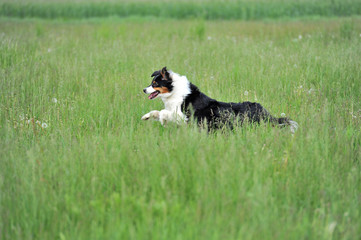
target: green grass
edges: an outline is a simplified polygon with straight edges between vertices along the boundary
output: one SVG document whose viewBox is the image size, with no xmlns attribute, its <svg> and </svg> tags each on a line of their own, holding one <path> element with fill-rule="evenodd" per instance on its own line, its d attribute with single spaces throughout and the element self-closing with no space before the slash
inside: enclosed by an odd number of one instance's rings
<svg viewBox="0 0 361 240">
<path fill-rule="evenodd" d="M 273 0 L 264 1 L 266 0 L 216 1 L 163 1 L 159 0 L 155 1 L 93 1 L 59 1 L 61 0 L 51 1 L 34 0 L 26 1 L 2 1 L 0 4 L 0 16 L 26 18 L 30 17 L 52 19 L 56 18 L 69 19 L 78 19 L 96 17 L 103 17 L 116 16 L 120 17 L 139 16 L 146 16 L 181 19 L 199 18 L 208 19 L 240 19 L 244 20 L 271 19 L 318 16 L 328 17 L 361 15 L 361 4 L 359 0 L 301 0 L 297 1 Z"/>
<path fill-rule="evenodd" d="M 361 234 L 360 222 L 361 218 L 361 99 L 361 18 L 331 20 L 276 22 L 127 20 L 82 22 L 0 20 L 0 239 L 358 239 Z M 239 128 L 232 132 L 208 134 L 193 125 L 161 127 L 158 122 L 141 122 L 140 117 L 149 111 L 163 108 L 160 100 L 149 101 L 141 90 L 151 82 L 150 73 L 164 66 L 185 75 L 204 92 L 214 98 L 224 101 L 256 101 L 262 103 L 275 117 L 285 113 L 300 124 L 299 131 L 293 136 L 286 130 L 272 128 L 267 126 Z"/>
</svg>

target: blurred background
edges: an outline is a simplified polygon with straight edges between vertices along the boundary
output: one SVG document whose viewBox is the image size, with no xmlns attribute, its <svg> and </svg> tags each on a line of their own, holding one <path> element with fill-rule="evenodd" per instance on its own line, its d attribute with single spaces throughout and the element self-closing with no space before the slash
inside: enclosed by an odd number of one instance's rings
<svg viewBox="0 0 361 240">
<path fill-rule="evenodd" d="M 226 1 L 218 0 L 197 0 L 193 1 L 187 0 L 174 1 L 166 0 L 124 0 L 120 1 L 110 0 L 73 0 L 52 0 L 48 1 L 44 0 L 1 0 L 0 16 L 25 18 L 25 17 L 73 19 L 103 17 L 128 17 L 132 16 L 153 17 L 182 19 L 199 18 L 212 20 L 219 19 L 238 19 L 247 20 L 307 17 L 314 16 L 325 17 L 348 16 L 361 14 L 361 4 L 359 0 L 230 0 Z"/>
</svg>

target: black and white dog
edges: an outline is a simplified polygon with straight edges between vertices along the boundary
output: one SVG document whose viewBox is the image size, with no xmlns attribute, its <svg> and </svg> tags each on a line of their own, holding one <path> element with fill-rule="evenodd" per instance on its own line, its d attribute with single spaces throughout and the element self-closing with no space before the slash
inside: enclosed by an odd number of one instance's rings
<svg viewBox="0 0 361 240">
<path fill-rule="evenodd" d="M 292 133 L 296 131 L 298 127 L 297 123 L 287 118 L 275 118 L 265 109 L 259 103 L 249 102 L 236 103 L 230 102 L 231 103 L 220 102 L 207 96 L 199 90 L 196 86 L 189 82 L 187 78 L 171 71 L 168 71 L 165 66 L 163 69 L 154 72 L 151 76 L 153 79 L 150 85 L 143 89 L 144 93 L 149 94 L 149 99 L 154 99 L 160 96 L 166 108 L 160 111 L 155 110 L 143 115 L 142 120 L 146 120 L 151 119 L 159 121 L 163 125 L 170 121 L 178 123 L 187 122 L 192 115 L 199 125 L 205 125 L 209 128 L 220 128 L 223 126 L 232 127 L 236 122 L 242 123 L 246 120 L 252 123 L 260 123 L 260 121 L 268 122 L 274 126 L 278 126 L 282 127 L 289 126 Z"/>
</svg>

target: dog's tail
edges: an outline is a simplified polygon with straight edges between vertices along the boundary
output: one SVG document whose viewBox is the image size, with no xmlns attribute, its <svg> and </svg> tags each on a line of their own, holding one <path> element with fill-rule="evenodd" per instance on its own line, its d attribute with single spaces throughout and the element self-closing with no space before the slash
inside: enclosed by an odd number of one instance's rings
<svg viewBox="0 0 361 240">
<path fill-rule="evenodd" d="M 291 118 L 283 117 L 279 118 L 275 117 L 272 116 L 268 111 L 263 108 L 261 112 L 261 118 L 266 121 L 270 123 L 275 127 L 281 127 L 279 128 L 289 127 L 292 134 L 293 134 L 297 131 L 298 127 L 299 126 L 297 122 L 290 119 Z"/>
<path fill-rule="evenodd" d="M 272 117 L 271 119 L 270 119 L 272 123 L 279 127 L 283 128 L 284 127 L 289 127 L 292 134 L 294 134 L 298 128 L 298 124 L 297 122 L 292 120 L 288 118 L 283 117 L 279 118 Z"/>
</svg>

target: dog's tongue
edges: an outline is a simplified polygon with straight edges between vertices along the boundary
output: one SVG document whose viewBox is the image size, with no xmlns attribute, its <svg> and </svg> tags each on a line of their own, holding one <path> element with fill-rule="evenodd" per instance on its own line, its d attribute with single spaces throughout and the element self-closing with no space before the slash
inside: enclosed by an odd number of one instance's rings
<svg viewBox="0 0 361 240">
<path fill-rule="evenodd" d="M 152 93 L 147 97 L 150 99 L 152 99 L 156 97 L 159 93 L 160 92 L 156 91 Z"/>
</svg>

